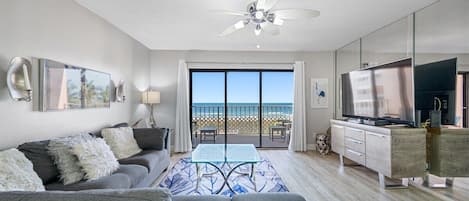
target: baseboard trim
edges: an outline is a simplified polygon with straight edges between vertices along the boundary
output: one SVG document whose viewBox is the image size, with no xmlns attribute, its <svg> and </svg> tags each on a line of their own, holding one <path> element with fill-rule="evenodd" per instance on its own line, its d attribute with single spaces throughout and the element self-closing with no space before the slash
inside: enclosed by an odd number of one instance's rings
<svg viewBox="0 0 469 201">
<path fill-rule="evenodd" d="M 307 144 L 307 150 L 316 150 L 316 144 Z"/>
</svg>

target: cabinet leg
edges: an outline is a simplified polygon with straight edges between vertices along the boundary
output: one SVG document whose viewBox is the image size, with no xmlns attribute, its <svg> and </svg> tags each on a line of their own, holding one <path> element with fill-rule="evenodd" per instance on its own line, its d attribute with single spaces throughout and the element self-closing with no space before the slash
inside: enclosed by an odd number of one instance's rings
<svg viewBox="0 0 469 201">
<path fill-rule="evenodd" d="M 446 182 L 442 183 L 437 183 L 432 181 L 429 174 L 428 174 L 424 176 L 423 181 L 423 186 L 428 188 L 441 189 L 452 188 L 454 182 L 454 178 L 450 177 L 443 178 L 443 180 Z"/>
<path fill-rule="evenodd" d="M 341 154 L 339 154 L 340 166 L 342 167 L 347 166 L 351 167 L 349 166 L 360 166 L 360 164 L 356 163 L 346 164 L 345 161 L 344 156 Z"/>
<path fill-rule="evenodd" d="M 343 168 L 344 164 L 344 159 L 342 154 L 340 154 L 339 157 L 340 162 L 340 166 L 342 166 Z"/>
<path fill-rule="evenodd" d="M 392 189 L 399 189 L 408 188 L 409 184 L 409 179 L 407 178 L 403 178 L 399 180 L 401 180 L 400 183 L 391 184 L 387 184 L 385 180 L 387 178 L 382 173 L 378 173 L 379 175 L 379 184 L 380 188 L 385 189 L 391 190 Z"/>
</svg>

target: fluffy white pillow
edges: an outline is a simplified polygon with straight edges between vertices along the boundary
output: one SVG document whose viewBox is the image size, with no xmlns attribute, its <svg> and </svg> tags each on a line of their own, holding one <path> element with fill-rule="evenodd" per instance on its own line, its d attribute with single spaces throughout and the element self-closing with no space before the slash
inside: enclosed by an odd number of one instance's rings
<svg viewBox="0 0 469 201">
<path fill-rule="evenodd" d="M 110 175 L 119 168 L 119 164 L 117 160 L 112 152 L 110 148 L 103 139 L 98 138 L 78 144 L 74 145 L 72 149 L 73 153 L 77 156 L 79 163 L 85 173 L 85 179 L 90 180 L 95 180 L 105 176 L 109 176 Z"/>
<path fill-rule="evenodd" d="M 79 135 L 60 138 L 51 140 L 48 146 L 48 150 L 58 168 L 60 172 L 60 178 L 65 185 L 72 184 L 82 180 L 84 177 L 84 173 L 81 168 L 81 167 L 78 163 L 78 159 L 73 153 L 71 149 L 75 144 L 79 144 L 84 142 L 93 140 L 94 138 L 88 134 L 81 134 Z"/>
<path fill-rule="evenodd" d="M 128 127 L 122 127 L 118 128 L 107 128 L 102 130 L 102 135 L 107 144 L 111 147 L 112 152 L 113 152 L 117 159 L 127 158 L 136 154 L 142 151 L 139 147 L 134 137 L 132 128 Z"/>
<path fill-rule="evenodd" d="M 33 164 L 26 158 L 24 154 L 16 149 L 8 149 L 0 152 L 0 191 L 45 191 L 42 181 L 37 174 L 33 169 Z"/>
</svg>

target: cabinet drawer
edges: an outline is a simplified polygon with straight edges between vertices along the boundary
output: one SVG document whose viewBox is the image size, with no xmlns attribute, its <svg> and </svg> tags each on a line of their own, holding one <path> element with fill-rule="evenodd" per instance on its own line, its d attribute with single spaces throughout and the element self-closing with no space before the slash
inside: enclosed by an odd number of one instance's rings
<svg viewBox="0 0 469 201">
<path fill-rule="evenodd" d="M 363 130 L 352 128 L 346 127 L 345 130 L 345 137 L 347 137 L 358 140 L 363 141 L 365 141 L 365 135 Z"/>
<path fill-rule="evenodd" d="M 389 135 L 385 135 L 366 131 L 366 147 L 367 157 L 379 158 L 383 158 L 389 160 L 390 160 L 391 154 L 391 139 Z"/>
<path fill-rule="evenodd" d="M 355 151 L 357 151 L 361 153 L 365 153 L 365 143 L 362 141 L 355 139 L 347 137 L 345 139 L 345 145 L 346 147 Z"/>
<path fill-rule="evenodd" d="M 345 154 L 344 154 L 347 158 L 360 164 L 365 165 L 365 154 L 359 152 L 348 148 L 345 149 Z"/>
</svg>

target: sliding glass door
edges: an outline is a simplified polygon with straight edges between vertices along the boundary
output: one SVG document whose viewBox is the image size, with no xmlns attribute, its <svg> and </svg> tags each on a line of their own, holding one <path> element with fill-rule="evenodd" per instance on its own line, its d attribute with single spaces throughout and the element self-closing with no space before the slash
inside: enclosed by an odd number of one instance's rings
<svg viewBox="0 0 469 201">
<path fill-rule="evenodd" d="M 227 71 L 227 76 L 227 141 L 231 144 L 253 144 L 257 147 L 260 147 L 260 115 L 259 111 L 260 107 L 260 72 Z"/>
<path fill-rule="evenodd" d="M 205 143 L 224 144 L 225 142 L 225 72 L 191 72 L 191 100 L 192 104 L 191 111 L 192 126 L 191 124 L 192 136 L 192 142 L 194 146 L 198 145 L 200 143 Z"/>
<path fill-rule="evenodd" d="M 210 143 L 221 144 L 225 143 L 234 144 L 253 144 L 257 147 L 288 147 L 291 131 L 293 99 L 293 71 L 263 70 L 200 70 L 192 69 L 190 75 L 191 79 L 190 94 L 191 100 L 192 140 L 194 147 L 201 143 Z"/>
</svg>

